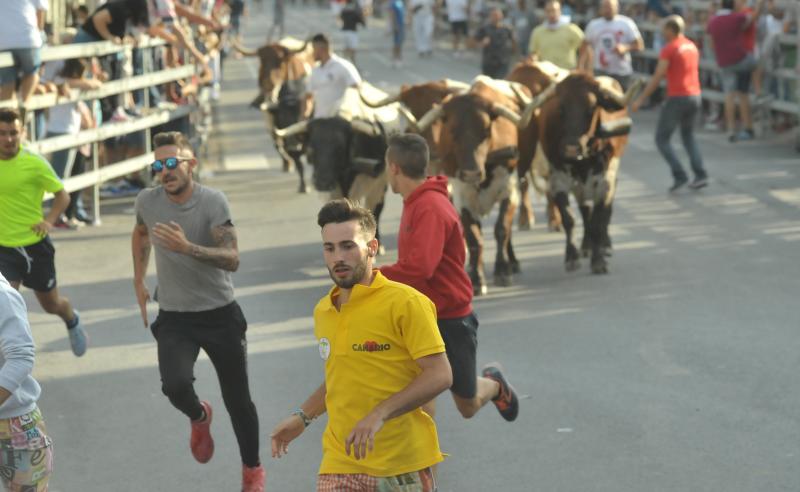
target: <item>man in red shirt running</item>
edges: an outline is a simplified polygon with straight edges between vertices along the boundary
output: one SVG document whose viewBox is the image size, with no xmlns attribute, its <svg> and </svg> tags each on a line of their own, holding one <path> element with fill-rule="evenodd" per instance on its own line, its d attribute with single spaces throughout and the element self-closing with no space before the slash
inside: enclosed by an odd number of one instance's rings
<svg viewBox="0 0 800 492">
<path fill-rule="evenodd" d="M 675 192 L 688 184 L 688 177 L 673 148 L 670 141 L 676 127 L 680 126 L 680 133 L 683 144 L 689 156 L 694 178 L 689 187 L 693 189 L 699 189 L 707 186 L 708 182 L 701 155 L 694 136 L 696 116 L 701 109 L 701 88 L 699 78 L 699 52 L 694 43 L 684 36 L 684 22 L 681 16 L 672 15 L 665 18 L 662 25 L 662 34 L 666 43 L 659 54 L 659 61 L 654 74 L 646 87 L 632 107 L 632 111 L 637 111 L 645 100 L 658 88 L 662 78 L 667 78 L 667 99 L 659 116 L 655 138 L 659 150 L 670 166 L 674 181 L 668 191 Z"/>
<path fill-rule="evenodd" d="M 476 376 L 476 358 L 478 322 L 471 305 L 473 293 L 472 284 L 464 269 L 466 254 L 462 227 L 458 214 L 449 199 L 446 176 L 426 177 L 430 150 L 420 135 L 405 134 L 392 137 L 386 155 L 388 181 L 393 191 L 403 196 L 404 204 L 398 237 L 398 263 L 379 269 L 387 278 L 413 287 L 432 300 L 437 310 L 437 320 L 453 373 L 453 384 L 450 388 L 457 408 L 466 419 L 472 417 L 489 401 L 493 402 L 504 419 L 514 421 L 518 413 L 518 400 L 517 395 L 504 376 L 499 363 L 491 363 L 484 367 L 481 378 Z M 432 414 L 432 404 L 425 408 Z"/>
</svg>

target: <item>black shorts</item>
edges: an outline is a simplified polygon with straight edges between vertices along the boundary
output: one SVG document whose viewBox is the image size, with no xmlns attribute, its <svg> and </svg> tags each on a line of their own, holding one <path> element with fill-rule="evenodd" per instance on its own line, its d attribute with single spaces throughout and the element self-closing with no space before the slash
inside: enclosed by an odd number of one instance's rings
<svg viewBox="0 0 800 492">
<path fill-rule="evenodd" d="M 55 249 L 48 235 L 40 242 L 24 247 L 8 247 L 0 246 L 0 272 L 10 282 L 20 282 L 26 287 L 38 292 L 48 292 L 56 287 L 56 275 L 54 259 Z"/>
<path fill-rule="evenodd" d="M 454 21 L 450 23 L 451 25 L 451 29 L 453 34 L 460 34 L 466 36 L 468 31 L 467 21 Z"/>
<path fill-rule="evenodd" d="M 450 389 L 455 395 L 467 399 L 475 398 L 477 388 L 476 361 L 478 318 L 472 313 L 464 318 L 441 319 L 437 321 L 441 335 L 445 343 L 446 351 L 453 373 L 453 383 Z"/>
</svg>

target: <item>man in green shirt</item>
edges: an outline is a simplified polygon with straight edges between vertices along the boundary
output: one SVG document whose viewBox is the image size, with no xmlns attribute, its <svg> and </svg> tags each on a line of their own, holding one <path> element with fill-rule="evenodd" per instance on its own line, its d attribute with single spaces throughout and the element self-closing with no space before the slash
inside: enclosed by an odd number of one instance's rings
<svg viewBox="0 0 800 492">
<path fill-rule="evenodd" d="M 58 294 L 54 259 L 55 251 L 48 233 L 69 204 L 70 198 L 49 163 L 42 157 L 24 148 L 21 144 L 23 129 L 18 111 L 10 109 L 0 109 L 0 271 L 14 288 L 19 289 L 21 284 L 33 290 L 42 308 L 48 313 L 58 315 L 66 323 L 72 351 L 77 356 L 82 356 L 86 351 L 87 337 L 80 323 L 79 313 L 73 309 L 68 300 Z M 43 218 L 42 203 L 45 192 L 54 193 L 53 205 L 47 216 Z"/>
<path fill-rule="evenodd" d="M 579 27 L 562 16 L 560 2 L 556 0 L 550 0 L 545 5 L 546 20 L 541 25 L 534 29 L 529 42 L 529 54 L 534 61 L 548 61 L 564 69 L 571 70 L 577 68 L 577 51 L 582 46 L 584 38 L 583 32 Z"/>
</svg>

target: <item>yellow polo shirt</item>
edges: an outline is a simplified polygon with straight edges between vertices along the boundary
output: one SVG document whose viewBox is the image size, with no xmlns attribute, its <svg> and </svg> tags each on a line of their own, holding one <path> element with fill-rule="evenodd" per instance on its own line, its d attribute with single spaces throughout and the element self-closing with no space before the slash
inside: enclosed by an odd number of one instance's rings
<svg viewBox="0 0 800 492">
<path fill-rule="evenodd" d="M 21 147 L 17 155 L 9 160 L 0 160 L 0 246 L 9 247 L 25 247 L 39 242 L 43 240 L 31 228 L 43 220 L 42 202 L 45 192 L 55 193 L 63 189 L 63 185 L 48 162 L 44 158 L 33 152 Z"/>
<path fill-rule="evenodd" d="M 355 285 L 349 300 L 338 311 L 332 301 L 338 294 L 338 287 L 334 287 L 317 305 L 314 312 L 315 330 L 320 355 L 325 362 L 326 406 L 329 420 L 323 436 L 323 457 L 319 474 L 366 474 L 377 477 L 395 476 L 424 469 L 442 461 L 436 428 L 432 418 L 419 408 L 386 422 L 375 438 L 374 449 L 365 459 L 357 460 L 345 453 L 345 442 L 355 425 L 380 403 L 403 389 L 422 372 L 414 360 L 430 355 L 445 352 L 445 347 L 437 326 L 435 306 L 428 298 L 409 286 L 388 280 L 377 270 L 371 286 Z"/>
<path fill-rule="evenodd" d="M 533 30 L 529 43 L 529 53 L 537 55 L 539 60 L 548 61 L 562 68 L 569 70 L 575 69 L 577 65 L 577 52 L 584 40 L 584 32 L 576 25 L 571 23 L 562 25 L 556 29 L 550 29 L 544 23 Z"/>
</svg>

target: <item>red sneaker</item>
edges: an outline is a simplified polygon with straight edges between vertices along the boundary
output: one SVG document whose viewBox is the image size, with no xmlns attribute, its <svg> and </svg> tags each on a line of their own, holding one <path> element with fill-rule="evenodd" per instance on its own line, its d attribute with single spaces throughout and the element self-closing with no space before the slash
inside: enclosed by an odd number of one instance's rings
<svg viewBox="0 0 800 492">
<path fill-rule="evenodd" d="M 197 461 L 201 463 L 206 463 L 212 458 L 214 451 L 214 442 L 210 432 L 210 427 L 212 420 L 213 413 L 210 404 L 205 401 L 201 401 L 200 403 L 204 410 L 206 418 L 202 421 L 191 421 L 191 433 L 190 446 L 192 454 Z"/>
<path fill-rule="evenodd" d="M 262 465 L 255 467 L 248 467 L 243 465 L 242 477 L 243 475 L 242 484 L 242 492 L 265 492 L 265 482 L 266 472 Z"/>
</svg>

